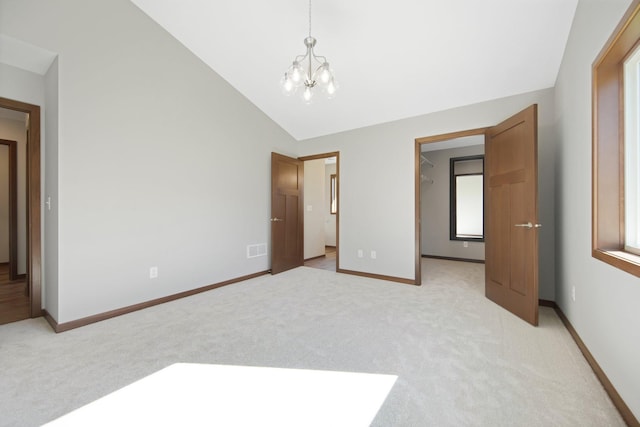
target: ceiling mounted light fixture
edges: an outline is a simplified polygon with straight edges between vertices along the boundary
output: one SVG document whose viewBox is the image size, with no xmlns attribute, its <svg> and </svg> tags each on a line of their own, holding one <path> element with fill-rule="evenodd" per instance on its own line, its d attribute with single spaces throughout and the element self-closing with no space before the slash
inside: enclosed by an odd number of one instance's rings
<svg viewBox="0 0 640 427">
<path fill-rule="evenodd" d="M 282 89 L 286 95 L 290 95 L 294 93 L 303 86 L 302 97 L 306 103 L 310 103 L 313 96 L 313 90 L 316 86 L 320 86 L 326 94 L 328 98 L 332 98 L 337 90 L 337 86 L 332 69 L 324 56 L 315 55 L 314 48 L 316 44 L 316 39 L 311 36 L 311 0 L 309 2 L 309 35 L 303 40 L 307 50 L 304 55 L 298 55 L 285 73 L 281 81 Z"/>
</svg>

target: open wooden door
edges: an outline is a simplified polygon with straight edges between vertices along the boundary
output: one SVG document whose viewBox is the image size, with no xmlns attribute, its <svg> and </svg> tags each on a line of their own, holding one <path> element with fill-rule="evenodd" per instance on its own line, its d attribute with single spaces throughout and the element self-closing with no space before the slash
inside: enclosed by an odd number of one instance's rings
<svg viewBox="0 0 640 427">
<path fill-rule="evenodd" d="M 272 153 L 271 168 L 272 181 L 271 192 L 271 273 L 275 274 L 304 265 L 303 216 L 303 192 L 304 162 L 296 159 L 287 157 L 276 153 Z"/>
<path fill-rule="evenodd" d="M 533 105 L 501 123 L 487 130 L 485 146 L 485 248 L 486 252 L 485 279 L 485 293 L 488 298 L 536 327 L 538 322 L 538 227 L 537 160 L 537 105 Z"/>
</svg>

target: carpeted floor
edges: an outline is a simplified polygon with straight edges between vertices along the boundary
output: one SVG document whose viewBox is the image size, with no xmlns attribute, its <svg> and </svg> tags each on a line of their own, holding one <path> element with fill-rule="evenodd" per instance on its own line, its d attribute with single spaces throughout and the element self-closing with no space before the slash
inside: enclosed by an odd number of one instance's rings
<svg viewBox="0 0 640 427">
<path fill-rule="evenodd" d="M 0 426 L 38 426 L 171 364 L 181 362 L 259 366 L 392 374 L 399 377 L 372 425 L 383 426 L 625 426 L 622 420 L 553 309 L 540 308 L 540 327 L 533 328 L 484 298 L 484 265 L 427 259 L 423 263 L 424 286 L 416 287 L 303 267 L 274 276 L 265 276 L 56 335 L 43 319 L 32 319 L 0 326 Z"/>
</svg>

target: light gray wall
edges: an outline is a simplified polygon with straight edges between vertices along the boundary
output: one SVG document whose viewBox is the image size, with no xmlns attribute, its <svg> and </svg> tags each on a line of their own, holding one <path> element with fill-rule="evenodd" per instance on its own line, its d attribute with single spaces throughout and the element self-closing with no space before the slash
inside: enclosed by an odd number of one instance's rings
<svg viewBox="0 0 640 427">
<path fill-rule="evenodd" d="M 592 64 L 624 13 L 630 2 L 625 1 L 581 1 L 578 6 L 556 86 L 557 124 L 558 139 L 557 150 L 557 249 L 558 259 L 556 301 L 619 393 L 638 419 L 640 419 L 640 330 L 640 279 L 593 258 L 591 254 L 591 159 L 591 70 Z M 575 286 L 576 302 L 571 299 L 571 291 Z"/>
<path fill-rule="evenodd" d="M 317 159 L 304 162 L 304 258 L 307 259 L 324 255 L 325 251 L 324 210 L 325 193 L 324 189 L 325 173 L 325 168 L 324 159 Z"/>
<path fill-rule="evenodd" d="M 269 269 L 269 257 L 246 258 L 246 244 L 269 243 L 270 185 L 270 151 L 291 155 L 296 155 L 296 141 L 127 0 L 87 2 L 81 0 L 19 1 L 2 0 L 0 22 L 3 33 L 59 54 L 58 193 L 51 203 L 58 208 L 58 323 L 68 321 Z M 158 266 L 159 278 L 149 280 L 149 267 Z M 47 185 L 48 194 L 55 196 L 56 191 Z"/>
<path fill-rule="evenodd" d="M 433 183 L 425 182 L 421 185 L 421 202 L 422 254 L 466 259 L 485 260 L 484 242 L 468 241 L 468 247 L 465 248 L 462 241 L 450 241 L 450 158 L 484 154 L 484 144 L 469 147 L 432 151 L 424 153 L 434 166 L 423 165 L 422 170 L 424 175 L 433 180 Z"/>
<path fill-rule="evenodd" d="M 59 197 L 58 188 L 58 123 L 59 119 L 58 108 L 59 99 L 58 94 L 59 87 L 58 80 L 58 72 L 59 68 L 58 59 L 56 58 L 44 76 L 45 92 L 45 108 L 47 113 L 44 119 L 46 125 L 44 135 L 45 144 L 41 147 L 44 157 L 43 165 L 44 169 L 43 180 L 42 203 L 45 210 L 43 235 L 44 247 L 43 261 L 44 277 L 42 290 L 43 294 L 44 306 L 49 314 L 55 319 L 59 319 L 58 264 L 59 238 L 58 233 L 58 203 Z M 51 200 L 47 207 L 47 199 Z"/>
<path fill-rule="evenodd" d="M 300 156 L 340 150 L 340 266 L 344 269 L 414 279 L 415 240 L 414 149 L 415 138 L 495 125 L 534 103 L 539 104 L 538 131 L 539 181 L 539 219 L 544 225 L 540 232 L 540 298 L 552 300 L 554 296 L 555 263 L 554 254 L 554 166 L 555 144 L 554 122 L 555 118 L 553 88 L 537 91 L 393 122 L 303 141 L 300 145 Z M 377 250 L 377 259 L 357 257 L 357 249 L 362 249 L 368 256 L 370 250 Z"/>
<path fill-rule="evenodd" d="M 44 81 L 43 76 L 2 63 L 0 63 L 0 95 L 3 97 L 36 105 L 43 106 L 44 102 Z M 0 26 L 4 34 L 5 30 L 4 0 L 0 0 L 0 4 L 3 8 L 3 14 L 0 14 Z"/>
</svg>

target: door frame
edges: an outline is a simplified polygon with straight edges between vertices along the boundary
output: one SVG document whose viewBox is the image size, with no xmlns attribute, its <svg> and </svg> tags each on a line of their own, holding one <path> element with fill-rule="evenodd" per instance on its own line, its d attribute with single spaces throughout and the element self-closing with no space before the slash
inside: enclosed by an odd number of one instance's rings
<svg viewBox="0 0 640 427">
<path fill-rule="evenodd" d="M 0 144 L 8 147 L 8 166 L 9 198 L 8 202 L 9 220 L 9 280 L 16 280 L 18 275 L 17 270 L 17 259 L 18 255 L 17 246 L 17 196 L 17 142 L 12 140 L 0 139 Z"/>
<path fill-rule="evenodd" d="M 339 264 L 340 254 L 339 250 L 340 234 L 340 213 L 341 209 L 340 194 L 340 154 L 339 150 L 334 152 L 329 152 L 320 154 L 298 157 L 298 160 L 305 161 L 329 158 L 336 157 L 336 197 L 338 201 L 338 208 L 336 214 L 336 272 L 340 272 Z"/>
<path fill-rule="evenodd" d="M 421 164 L 420 162 L 421 148 L 423 144 L 435 143 L 463 137 L 480 135 L 484 136 L 489 127 L 478 128 L 418 138 L 415 139 L 415 175 L 414 179 L 415 185 L 415 285 L 422 285 L 422 276 L 421 261 L 422 257 L 421 232 L 421 189 L 420 168 Z"/>
<path fill-rule="evenodd" d="M 40 106 L 0 97 L 0 107 L 21 112 L 28 114 L 27 166 L 27 278 L 31 310 L 30 317 L 38 317 L 42 315 L 42 299 L 41 295 L 42 279 L 41 212 L 41 120 Z"/>
</svg>

